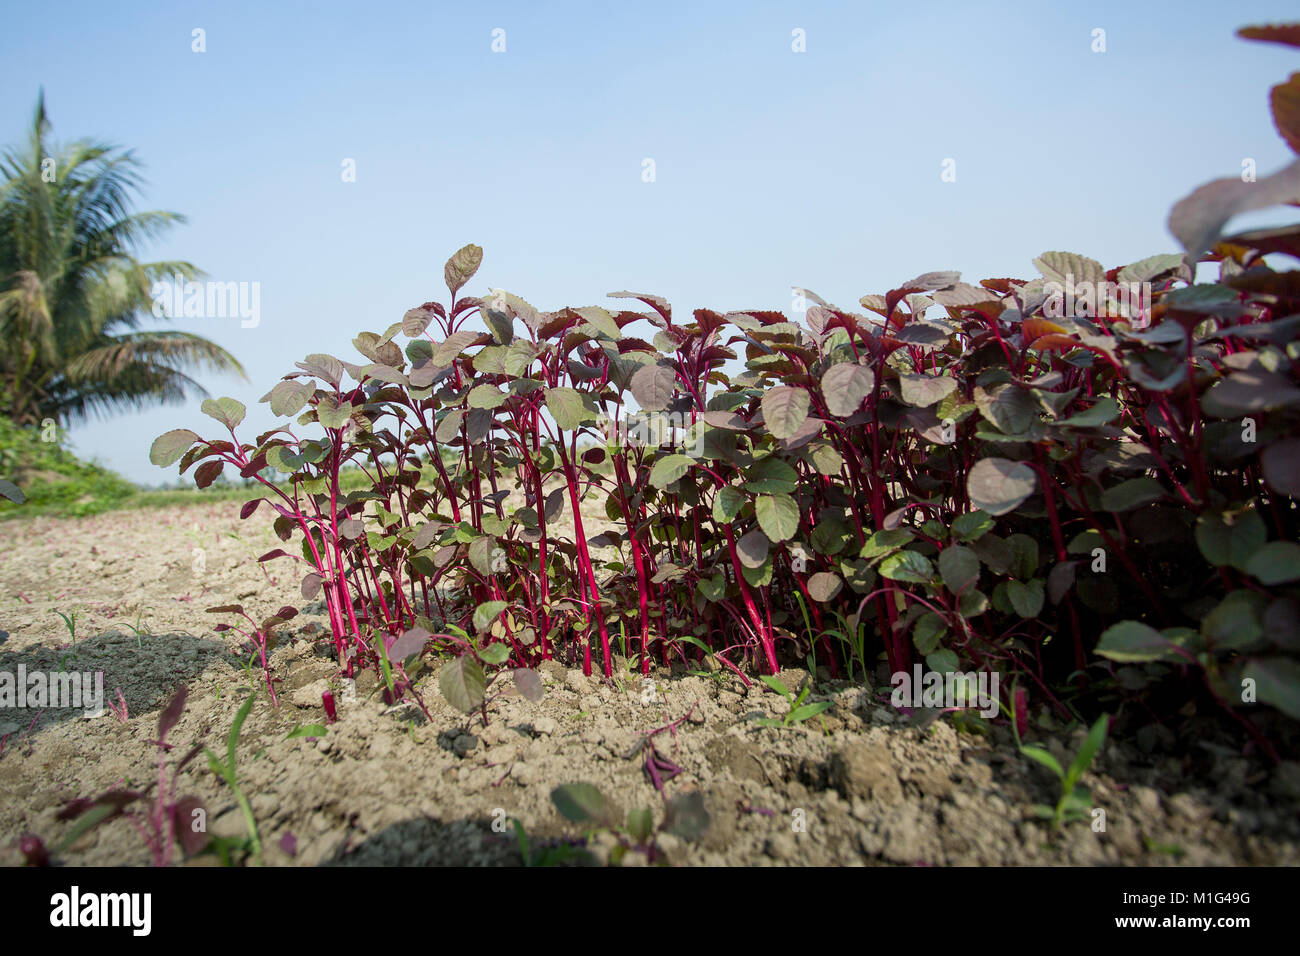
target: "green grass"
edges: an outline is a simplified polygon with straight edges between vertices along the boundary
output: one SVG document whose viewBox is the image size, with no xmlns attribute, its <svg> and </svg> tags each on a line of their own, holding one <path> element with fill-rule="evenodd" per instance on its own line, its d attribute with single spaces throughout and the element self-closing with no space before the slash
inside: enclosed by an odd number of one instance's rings
<svg viewBox="0 0 1300 956">
<path fill-rule="evenodd" d="M 177 487 L 153 489 L 142 488 L 97 463 L 83 461 L 57 443 L 42 441 L 40 428 L 23 428 L 0 416 L 0 476 L 16 483 L 26 495 L 26 501 L 20 505 L 0 497 L 0 520 L 39 516 L 54 517 L 74 517 L 94 515 L 117 510 L 245 501 L 264 490 L 263 486 L 251 479 L 221 480 L 206 489 L 196 489 L 189 475 L 178 478 Z M 340 475 L 344 491 L 371 485 L 357 469 L 346 469 Z"/>
</svg>

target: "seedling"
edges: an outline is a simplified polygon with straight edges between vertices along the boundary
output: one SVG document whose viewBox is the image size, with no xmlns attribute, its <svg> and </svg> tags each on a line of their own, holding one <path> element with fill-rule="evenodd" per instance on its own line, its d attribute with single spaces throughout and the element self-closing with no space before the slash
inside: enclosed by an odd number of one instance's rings
<svg viewBox="0 0 1300 956">
<path fill-rule="evenodd" d="M 1165 843 L 1161 843 L 1148 836 L 1144 836 L 1144 841 L 1146 846 L 1149 851 L 1166 855 L 1173 856 L 1176 860 L 1187 854 L 1186 849 L 1180 845 Z"/>
<path fill-rule="evenodd" d="M 681 773 L 683 769 L 659 751 L 654 742 L 654 737 L 667 731 L 672 737 L 675 751 L 678 745 L 677 738 L 677 730 L 681 724 L 691 719 L 699 703 L 698 699 L 691 706 L 685 715 L 667 724 L 649 731 L 641 731 L 641 738 L 635 747 L 626 755 L 626 759 L 631 759 L 639 755 L 643 756 L 643 770 L 663 799 L 667 802 L 665 784 Z"/>
<path fill-rule="evenodd" d="M 32 719 L 25 731 L 21 732 L 30 739 L 31 733 L 40 717 L 45 712 L 42 708 Z M 4 755 L 11 733 L 7 733 L 0 737 L 0 759 Z"/>
<path fill-rule="evenodd" d="M 296 723 L 294 727 L 288 734 L 286 738 L 288 740 L 303 738 L 310 740 L 324 738 L 327 733 L 327 729 L 325 725 L 321 724 L 312 724 L 304 725 Z"/>
<path fill-rule="evenodd" d="M 793 727 L 833 706 L 831 701 L 822 701 L 804 705 L 803 702 L 811 692 L 810 681 L 806 681 L 796 698 L 779 678 L 762 674 L 760 679 L 772 689 L 783 696 L 789 704 L 789 711 L 781 719 L 761 718 L 756 720 L 755 725 L 765 727 Z"/>
<path fill-rule="evenodd" d="M 97 798 L 80 798 L 72 801 L 57 815 L 59 820 L 77 820 L 53 851 L 56 855 L 65 851 L 89 830 L 119 816 L 131 821 L 149 848 L 155 866 L 164 866 L 171 862 L 178 843 L 187 857 L 199 852 L 209 843 L 206 828 L 207 811 L 197 797 L 189 796 L 176 799 L 174 793 L 176 777 L 202 749 L 201 745 L 193 746 L 168 774 L 166 757 L 172 746 L 166 742 L 167 735 L 183 714 L 187 696 L 186 685 L 180 685 L 159 716 L 157 746 L 157 778 L 142 790 L 112 789 Z M 128 808 L 134 803 L 147 797 L 153 790 L 153 808 L 146 814 Z M 125 787 L 133 786 L 127 779 Z"/>
<path fill-rule="evenodd" d="M 633 851 L 644 853 L 651 864 L 657 862 L 662 852 L 654 842 L 656 832 L 668 832 L 687 840 L 696 840 L 708 829 L 710 818 L 700 791 L 689 791 L 666 801 L 664 817 L 659 827 L 655 829 L 652 812 L 648 809 L 635 809 L 628 812 L 625 825 L 618 825 L 621 816 L 617 808 L 609 802 L 597 787 L 589 783 L 575 783 L 557 787 L 551 793 L 551 800 L 565 820 L 588 825 L 586 831 L 588 842 L 593 834 L 603 831 L 616 835 L 617 843 L 610 853 L 610 864 L 619 865 L 627 853 Z M 516 833 L 523 829 L 517 826 Z"/>
<path fill-rule="evenodd" d="M 255 692 L 246 699 L 237 712 L 228 735 L 225 760 L 221 759 L 208 748 L 204 748 L 210 770 L 229 786 L 243 815 L 247 830 L 245 846 L 250 853 L 255 864 L 262 865 L 262 846 L 256 820 L 250 804 L 238 783 L 236 767 L 237 748 L 242 727 L 256 698 Z"/>
<path fill-rule="evenodd" d="M 509 818 L 515 832 L 521 858 L 525 867 L 553 867 L 571 863 L 579 865 L 591 865 L 596 862 L 593 854 L 585 848 L 565 841 L 551 842 L 541 846 L 532 846 L 522 822 L 515 818 Z"/>
<path fill-rule="evenodd" d="M 445 664 L 439 676 L 439 687 L 444 697 L 451 705 L 468 714 L 478 709 L 485 727 L 488 723 L 487 706 L 501 691 L 489 697 L 486 692 L 503 676 L 510 653 L 510 646 L 507 642 L 485 643 L 453 625 L 446 634 L 432 635 L 422 629 L 407 633 L 394 647 L 407 640 L 418 641 L 421 648 L 427 638 L 437 638 L 459 655 Z M 545 694 L 540 674 L 531 668 L 521 667 L 512 669 L 511 675 L 518 690 L 527 700 L 538 701 Z M 490 633 L 507 609 L 506 602 L 486 602 L 476 609 L 474 619 L 477 630 Z"/>
<path fill-rule="evenodd" d="M 126 724 L 129 722 L 129 717 L 128 706 L 122 691 L 119 687 L 117 690 L 117 699 L 116 703 L 110 702 L 110 708 L 121 724 Z"/>
<path fill-rule="evenodd" d="M 298 615 L 297 609 L 287 605 L 282 607 L 273 615 L 266 618 L 259 624 L 239 604 L 208 608 L 206 613 L 223 614 L 235 614 L 247 621 L 248 628 L 222 623 L 215 624 L 214 631 L 221 632 L 232 630 L 246 638 L 255 649 L 254 654 L 260 661 L 273 707 L 279 707 L 268 662 L 268 652 L 276 645 L 278 638 L 278 628 Z M 254 683 L 251 673 L 252 661 L 243 667 L 249 678 L 251 693 Z"/>
<path fill-rule="evenodd" d="M 137 639 L 138 648 L 142 648 L 142 636 L 152 636 L 150 629 L 142 623 L 142 617 L 143 611 L 137 613 L 137 619 L 134 625 L 128 623 L 125 626 L 132 630 Z"/>
<path fill-rule="evenodd" d="M 721 667 L 728 667 L 739 676 L 743 684 L 747 687 L 751 684 L 743 672 L 739 671 L 734 664 L 719 654 L 698 638 L 688 635 L 679 635 L 678 640 L 696 647 L 712 658 L 721 666 L 708 670 L 694 669 L 687 672 L 692 676 L 702 676 L 711 679 L 720 687 L 724 686 L 726 681 L 726 674 Z"/>
<path fill-rule="evenodd" d="M 1080 778 L 1090 767 L 1094 759 L 1104 744 L 1110 716 L 1103 714 L 1093 725 L 1083 744 L 1067 770 L 1063 770 L 1055 757 L 1042 747 L 1021 744 L 1018 729 L 1015 735 L 1020 752 L 1051 770 L 1060 781 L 1061 793 L 1055 808 L 1036 804 L 1034 810 L 1039 817 L 1049 819 L 1051 830 L 1057 830 L 1065 823 L 1087 818 L 1090 808 L 1090 796 L 1086 788 L 1079 788 L 1077 784 Z"/>
<path fill-rule="evenodd" d="M 56 610 L 54 612 L 62 619 L 70 638 L 70 643 L 73 649 L 71 657 L 76 658 L 76 634 L 75 629 L 78 616 L 77 611 L 73 610 L 67 613 Z M 61 661 L 60 668 L 63 669 L 63 662 Z"/>
</svg>

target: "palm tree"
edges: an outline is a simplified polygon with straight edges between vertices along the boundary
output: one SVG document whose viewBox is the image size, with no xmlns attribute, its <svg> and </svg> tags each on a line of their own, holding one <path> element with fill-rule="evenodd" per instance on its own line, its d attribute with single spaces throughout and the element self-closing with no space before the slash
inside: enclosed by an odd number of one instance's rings
<svg viewBox="0 0 1300 956">
<path fill-rule="evenodd" d="M 28 142 L 0 157 L 0 384 L 0 413 L 23 425 L 49 418 L 62 424 L 119 411 L 182 401 L 189 395 L 208 393 L 182 369 L 245 372 L 237 360 L 210 340 L 187 332 L 140 328 L 142 318 L 151 313 L 153 285 L 178 274 L 189 280 L 202 274 L 189 262 L 140 263 L 135 254 L 140 245 L 185 218 L 169 211 L 130 212 L 130 199 L 140 186 L 139 165 L 132 152 L 84 139 L 63 147 L 52 147 L 42 90 Z"/>
</svg>

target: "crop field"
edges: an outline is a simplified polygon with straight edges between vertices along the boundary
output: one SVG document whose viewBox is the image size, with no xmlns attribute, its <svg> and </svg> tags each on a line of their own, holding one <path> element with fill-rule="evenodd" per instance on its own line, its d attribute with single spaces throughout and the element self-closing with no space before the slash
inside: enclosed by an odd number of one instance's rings
<svg viewBox="0 0 1300 956">
<path fill-rule="evenodd" d="M 134 254 L 178 217 L 132 211 L 135 159 L 92 141 L 53 142 L 42 92 L 27 142 L 5 154 L 0 210 L 0 784 L 0 865 L 76 875 L 177 868 L 179 889 L 202 868 L 333 867 L 872 867 L 1057 867 L 1128 874 L 1176 870 L 1300 865 L 1300 270 L 1300 224 L 1242 227 L 1235 217 L 1300 208 L 1300 72 L 1272 87 L 1267 105 L 1291 165 L 1178 186 L 1161 222 L 1175 249 L 1142 256 L 1114 242 L 1114 261 L 1056 249 L 1030 256 L 1020 275 L 989 275 L 874 264 L 852 303 L 798 283 L 781 309 L 675 302 L 659 292 L 611 290 L 599 305 L 559 305 L 512 284 L 492 259 L 495 240 L 518 266 L 507 231 L 460 221 L 419 228 L 443 248 L 419 289 L 370 301 L 345 334 L 329 306 L 304 306 L 261 339 L 171 330 L 213 289 L 187 261 L 139 262 Z M 1300 25 L 1245 27 L 1231 43 L 1278 56 L 1300 52 Z M 1089 911 L 1094 922 L 1149 905 L 1150 873 Z M 69 434 L 104 442 L 102 421 L 129 421 L 109 465 L 84 453 Z M 1250 902 L 1221 879 L 1202 901 L 1237 920 Z M 264 301 L 231 280 L 232 308 Z M 247 390 L 200 387 L 217 376 L 243 377 Z"/>
</svg>

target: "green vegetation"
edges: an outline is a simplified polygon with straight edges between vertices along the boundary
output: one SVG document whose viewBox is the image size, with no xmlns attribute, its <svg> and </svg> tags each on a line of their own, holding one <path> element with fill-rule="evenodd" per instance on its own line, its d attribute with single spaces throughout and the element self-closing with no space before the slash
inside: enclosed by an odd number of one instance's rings
<svg viewBox="0 0 1300 956">
<path fill-rule="evenodd" d="M 157 507 L 245 500 L 255 483 L 252 479 L 220 480 L 203 490 L 178 482 L 175 488 L 144 489 L 94 462 L 84 461 L 66 449 L 62 430 L 52 424 L 45 427 L 23 427 L 0 415 L 0 477 L 11 482 L 23 493 L 21 504 L 0 496 L 0 520 L 18 517 L 72 517 L 94 515 L 118 509 Z M 360 469 L 342 469 L 339 481 L 346 491 L 370 484 Z"/>
<path fill-rule="evenodd" d="M 0 412 L 20 424 L 39 424 L 48 418 L 61 423 L 163 403 L 175 403 L 204 390 L 183 371 L 197 367 L 243 374 L 241 365 L 221 347 L 193 333 L 141 328 L 141 317 L 151 314 L 154 285 L 178 275 L 189 281 L 202 274 L 190 262 L 140 262 L 135 255 L 138 248 L 184 218 L 165 211 L 131 212 L 131 201 L 141 184 L 140 165 L 131 152 L 85 139 L 63 146 L 51 143 L 43 93 L 37 105 L 28 142 L 0 158 L 0 385 Z"/>
</svg>

